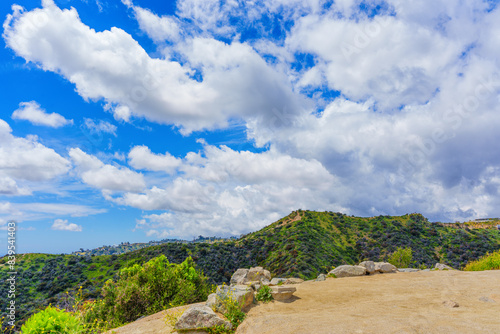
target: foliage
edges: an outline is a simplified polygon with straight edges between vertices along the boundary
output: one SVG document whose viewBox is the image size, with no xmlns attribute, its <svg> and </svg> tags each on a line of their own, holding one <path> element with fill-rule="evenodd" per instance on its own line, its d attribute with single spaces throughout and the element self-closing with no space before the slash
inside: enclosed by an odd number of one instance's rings
<svg viewBox="0 0 500 334">
<path fill-rule="evenodd" d="M 397 267 L 398 268 L 408 268 L 412 262 L 412 249 L 408 247 L 407 247 L 403 249 L 402 247 L 398 247 L 396 251 L 389 257 L 388 262 Z"/>
<path fill-rule="evenodd" d="M 265 285 L 263 285 L 258 291 L 256 296 L 256 300 L 259 301 L 261 301 L 265 303 L 269 302 L 274 299 L 271 292 L 272 292 L 271 288 L 269 286 Z"/>
<path fill-rule="evenodd" d="M 83 327 L 78 317 L 71 313 L 51 306 L 50 306 L 30 317 L 21 328 L 22 334 L 46 334 L 75 334 L 83 332 Z"/>
<path fill-rule="evenodd" d="M 95 303 L 89 316 L 106 320 L 111 324 L 116 325 L 132 321 L 141 316 L 155 313 L 168 308 L 196 302 L 206 299 L 210 288 L 204 275 L 195 269 L 193 260 L 189 257 L 179 265 L 170 263 L 165 256 L 161 255 L 147 262 L 144 266 L 134 265 L 121 270 L 117 281 L 108 280 L 102 290 L 103 299 Z"/>
<path fill-rule="evenodd" d="M 499 251 L 489 254 L 488 254 L 478 260 L 470 262 L 465 266 L 464 270 L 468 271 L 472 271 L 495 270 L 500 270 L 500 251 Z"/>
</svg>

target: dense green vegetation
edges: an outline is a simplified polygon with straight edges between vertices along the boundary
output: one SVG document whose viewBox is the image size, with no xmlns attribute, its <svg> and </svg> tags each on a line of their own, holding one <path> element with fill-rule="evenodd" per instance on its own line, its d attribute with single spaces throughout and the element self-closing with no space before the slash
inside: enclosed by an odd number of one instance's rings
<svg viewBox="0 0 500 334">
<path fill-rule="evenodd" d="M 118 280 L 120 269 L 137 264 L 141 266 L 151 259 L 164 254 L 171 263 L 181 263 L 190 255 L 196 265 L 208 278 L 209 283 L 228 283 L 233 272 L 238 268 L 260 265 L 271 271 L 273 276 L 295 276 L 307 279 L 314 278 L 320 273 L 326 273 L 334 266 L 357 263 L 364 260 L 387 260 L 399 247 L 412 249 L 412 267 L 426 266 L 431 267 L 437 262 L 445 263 L 455 268 L 462 268 L 469 262 L 500 249 L 500 232 L 496 229 L 470 229 L 465 225 L 431 223 L 420 214 L 411 214 L 398 217 L 382 216 L 367 218 L 354 217 L 332 212 L 316 212 L 299 210 L 259 231 L 244 236 L 238 240 L 212 243 L 166 243 L 118 255 L 88 256 L 33 254 L 18 255 L 16 267 L 18 273 L 16 301 L 18 306 L 18 319 L 25 319 L 37 310 L 50 304 L 59 306 L 64 300 L 65 292 L 75 293 L 81 285 L 84 298 L 100 298 L 103 285 L 108 279 Z M 3 257 L 0 261 L 0 274 L 9 271 L 5 263 L 7 259 Z M 3 306 L 7 300 L 7 292 L 3 288 L 0 292 L 0 301 Z"/>
<path fill-rule="evenodd" d="M 470 262 L 465 266 L 464 270 L 468 271 L 472 271 L 495 270 L 500 270 L 500 251 L 498 251 L 491 254 L 488 254 L 481 258 L 475 261 Z"/>
</svg>

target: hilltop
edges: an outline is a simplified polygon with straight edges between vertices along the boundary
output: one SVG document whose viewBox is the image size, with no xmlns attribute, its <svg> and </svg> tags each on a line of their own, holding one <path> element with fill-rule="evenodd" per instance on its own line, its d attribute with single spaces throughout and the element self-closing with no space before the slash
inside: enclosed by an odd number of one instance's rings
<svg viewBox="0 0 500 334">
<path fill-rule="evenodd" d="M 333 266 L 358 263 L 363 260 L 384 260 L 399 247 L 411 247 L 413 251 L 414 267 L 429 267 L 437 262 L 446 263 L 456 268 L 460 268 L 489 252 L 500 250 L 500 232 L 495 228 L 469 228 L 465 225 L 448 225 L 432 223 L 420 214 L 409 214 L 402 216 L 355 217 L 333 212 L 318 212 L 298 210 L 260 230 L 243 236 L 237 240 L 212 243 L 205 242 L 189 243 L 165 243 L 118 255 L 91 256 L 36 254 L 26 254 L 18 256 L 18 305 L 23 306 L 17 310 L 20 318 L 25 318 L 43 305 L 64 303 L 68 291 L 75 291 L 81 285 L 86 298 L 98 298 L 102 286 L 106 280 L 113 279 L 120 269 L 135 264 L 142 264 L 152 258 L 164 254 L 172 263 L 181 263 L 187 256 L 191 256 L 198 267 L 203 270 L 213 284 L 227 283 L 235 269 L 242 267 L 262 266 L 270 270 L 273 276 L 294 276 L 306 279 L 314 278 L 320 273 L 328 272 Z M 0 272 L 7 271 L 4 257 L 0 262 Z M 4 303 L 6 291 L 2 290 L 0 297 Z"/>
</svg>

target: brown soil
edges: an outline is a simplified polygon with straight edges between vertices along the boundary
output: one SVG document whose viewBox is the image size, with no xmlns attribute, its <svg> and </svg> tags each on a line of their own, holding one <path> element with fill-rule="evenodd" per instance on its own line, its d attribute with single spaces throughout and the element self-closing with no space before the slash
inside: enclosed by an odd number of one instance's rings
<svg viewBox="0 0 500 334">
<path fill-rule="evenodd" d="M 500 270 L 479 272 L 444 271 L 386 274 L 338 279 L 330 278 L 322 282 L 305 282 L 295 286 L 297 290 L 292 300 L 285 302 L 274 302 L 256 305 L 249 310 L 246 320 L 238 327 L 237 334 L 277 334 L 298 333 L 303 334 L 338 333 L 441 333 L 500 333 Z M 161 312 L 115 330 L 117 334 L 175 333 L 165 325 L 164 316 Z M 453 308 L 442 303 L 452 301 L 458 303 L 459 307 Z"/>
</svg>

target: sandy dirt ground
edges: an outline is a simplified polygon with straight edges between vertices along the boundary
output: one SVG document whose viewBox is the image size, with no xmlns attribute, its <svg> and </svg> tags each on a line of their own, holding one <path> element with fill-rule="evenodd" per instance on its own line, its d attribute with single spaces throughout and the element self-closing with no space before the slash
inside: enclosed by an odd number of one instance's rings
<svg viewBox="0 0 500 334">
<path fill-rule="evenodd" d="M 295 286 L 297 290 L 292 299 L 286 302 L 271 302 L 267 304 L 258 303 L 249 310 L 246 320 L 237 329 L 237 334 L 277 334 L 298 333 L 303 334 L 328 333 L 399 333 L 500 333 L 500 270 L 479 272 L 443 271 L 385 274 L 347 278 L 330 278 L 322 282 L 305 282 Z M 164 313 L 161 312 L 115 330 L 116 334 L 131 334 L 176 333 L 164 323 Z M 448 301 L 458 303 L 459 307 L 452 307 L 442 304 Z"/>
</svg>

